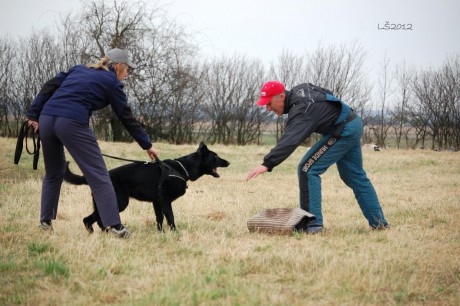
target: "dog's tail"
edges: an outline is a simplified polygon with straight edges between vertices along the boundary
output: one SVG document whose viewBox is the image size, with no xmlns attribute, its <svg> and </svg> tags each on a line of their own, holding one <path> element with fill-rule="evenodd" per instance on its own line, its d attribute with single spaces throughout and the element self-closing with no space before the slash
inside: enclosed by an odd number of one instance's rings
<svg viewBox="0 0 460 306">
<path fill-rule="evenodd" d="M 64 178 L 65 181 L 72 184 L 77 185 L 79 185 L 88 184 L 84 176 L 82 176 L 72 173 L 69 168 L 69 163 L 71 163 L 67 161 L 66 164 L 66 170 Z"/>
</svg>

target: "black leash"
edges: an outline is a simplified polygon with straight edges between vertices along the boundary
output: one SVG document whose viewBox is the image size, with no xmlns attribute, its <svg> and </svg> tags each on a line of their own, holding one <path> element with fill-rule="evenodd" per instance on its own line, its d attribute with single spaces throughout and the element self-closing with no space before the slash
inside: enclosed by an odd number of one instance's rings
<svg viewBox="0 0 460 306">
<path fill-rule="evenodd" d="M 119 160 L 131 162 L 138 163 L 148 164 L 151 163 L 162 163 L 162 162 L 156 155 L 155 157 L 155 161 L 144 161 L 128 159 L 123 158 L 110 155 L 104 154 L 101 155 L 103 156 L 114 159 Z"/>
<path fill-rule="evenodd" d="M 37 170 L 38 161 L 39 157 L 39 153 L 41 146 L 41 142 L 39 132 L 35 133 L 33 126 L 31 127 L 28 126 L 28 121 L 24 121 L 20 129 L 17 141 L 15 152 L 14 160 L 14 164 L 18 164 L 23 150 L 23 144 L 25 139 L 26 146 L 26 150 L 29 155 L 33 155 L 33 170 Z M 28 138 L 31 131 L 32 142 L 33 144 L 33 151 L 30 150 L 28 146 Z"/>
<path fill-rule="evenodd" d="M 179 178 L 184 181 L 186 182 L 190 179 L 188 171 L 185 168 L 179 161 L 175 160 L 172 160 L 178 163 L 183 170 L 185 174 L 185 177 L 183 176 L 177 171 L 169 165 L 168 164 L 163 162 L 156 156 L 155 157 L 155 161 L 144 161 L 128 159 L 123 158 L 115 156 L 104 154 L 102 154 L 103 156 L 114 159 L 119 160 L 137 163 L 147 164 L 151 163 L 153 164 L 158 163 L 159 166 L 161 170 L 161 174 L 159 182 L 160 187 L 162 183 L 166 178 L 167 176 L 171 176 Z"/>
</svg>

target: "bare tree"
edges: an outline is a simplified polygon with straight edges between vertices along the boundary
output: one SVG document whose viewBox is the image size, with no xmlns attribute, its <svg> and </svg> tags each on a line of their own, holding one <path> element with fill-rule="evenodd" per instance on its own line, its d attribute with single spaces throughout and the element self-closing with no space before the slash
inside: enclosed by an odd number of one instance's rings
<svg viewBox="0 0 460 306">
<path fill-rule="evenodd" d="M 418 120 L 416 123 L 419 130 L 423 131 L 422 146 L 425 147 L 425 138 L 427 135 L 431 136 L 431 148 L 435 150 L 436 144 L 436 140 L 439 137 L 442 123 L 441 121 L 444 116 L 445 105 L 441 96 L 442 95 L 441 82 L 440 76 L 438 72 L 431 70 L 426 70 L 420 72 L 414 80 L 414 92 L 416 99 L 416 105 L 418 112 L 413 114 Z"/>
<path fill-rule="evenodd" d="M 71 14 L 62 17 L 57 32 L 57 36 L 59 40 L 64 59 L 63 60 L 64 69 L 68 69 L 77 64 L 86 64 L 96 62 L 99 54 L 95 55 L 95 53 L 92 49 L 92 38 L 81 33 L 85 33 L 82 27 L 82 23 L 79 18 Z"/>
<path fill-rule="evenodd" d="M 307 69 L 304 56 L 297 55 L 292 52 L 288 50 L 283 50 L 276 63 L 271 65 L 269 71 L 269 75 L 268 79 L 272 80 L 276 80 L 283 83 L 288 89 L 293 87 L 301 83 L 310 82 L 307 73 Z"/>
<path fill-rule="evenodd" d="M 13 107 L 14 93 L 13 89 L 14 75 L 14 63 L 16 60 L 16 47 L 13 41 L 10 38 L 0 39 L 0 124 L 1 134 L 5 136 L 12 136 L 12 130 L 9 121 L 9 116 Z"/>
<path fill-rule="evenodd" d="M 215 60 L 211 63 L 207 74 L 205 86 L 207 91 L 206 102 L 204 112 L 210 120 L 211 125 L 209 135 L 209 141 L 226 144 L 239 144 L 243 145 L 260 140 L 261 130 L 268 115 L 259 108 L 257 108 L 254 104 L 258 97 L 258 91 L 260 87 L 260 80 L 263 76 L 264 71 L 259 61 L 252 61 L 243 56 L 236 55 L 231 58 L 224 57 Z"/>
<path fill-rule="evenodd" d="M 385 145 L 388 129 L 392 126 L 395 131 L 397 146 L 401 148 L 402 136 L 406 136 L 406 146 L 415 147 L 420 141 L 424 147 L 426 139 L 431 136 L 432 148 L 458 147 L 460 140 L 460 62 L 458 54 L 447 59 L 443 66 L 436 69 L 417 71 L 403 67 L 396 72 L 398 93 L 393 95 L 389 59 L 385 56 L 380 72 L 377 113 L 372 115 L 369 103 L 370 88 L 364 66 L 366 54 L 357 41 L 338 46 L 320 46 L 313 52 L 300 56 L 284 49 L 276 64 L 271 65 L 267 75 L 259 60 L 249 60 L 244 56 L 225 57 L 202 62 L 198 59 L 199 49 L 190 34 L 155 5 L 147 9 L 145 2 L 132 2 L 128 0 L 84 0 L 82 10 L 63 17 L 60 24 L 53 33 L 40 31 L 17 41 L 0 37 L 0 132 L 4 135 L 15 134 L 24 115 L 42 85 L 59 71 L 64 71 L 76 64 L 95 63 L 109 49 L 119 47 L 128 50 L 138 65 L 125 82 L 129 102 L 136 116 L 144 123 L 149 134 L 155 140 L 165 140 L 171 143 L 190 143 L 205 135 L 212 142 L 235 144 L 261 143 L 262 129 L 275 119 L 263 109 L 254 105 L 263 81 L 275 79 L 285 83 L 287 90 L 300 83 L 309 82 L 331 89 L 337 97 L 350 104 L 363 118 L 364 122 L 369 121 L 379 145 Z M 108 140 L 132 140 L 111 112 L 106 109 L 92 116 L 92 123 L 97 135 Z M 277 119 L 277 137 L 283 133 L 284 117 Z M 408 133 L 412 130 L 416 136 L 415 143 L 409 143 Z"/>
<path fill-rule="evenodd" d="M 150 22 L 159 11 L 155 6 L 153 9 L 147 10 L 145 3 L 140 1 L 115 0 L 111 1 L 111 5 L 104 0 L 86 0 L 81 2 L 84 4 L 82 13 L 78 15 L 79 25 L 84 34 L 91 39 L 92 44 L 88 47 L 87 51 L 94 52 L 92 55 L 98 58 L 104 55 L 107 50 L 117 47 L 128 50 L 133 49 L 143 37 L 144 34 L 150 30 Z"/>
<path fill-rule="evenodd" d="M 385 55 L 381 64 L 379 75 L 377 90 L 377 95 L 378 99 L 376 105 L 376 112 L 377 114 L 370 127 L 375 137 L 375 142 L 377 146 L 385 147 L 386 138 L 387 138 L 388 131 L 392 124 L 390 118 L 389 114 L 390 104 L 389 100 L 392 99 L 392 82 L 393 80 L 390 69 L 390 60 L 387 56 L 385 51 Z"/>
<path fill-rule="evenodd" d="M 458 54 L 447 58 L 443 66 L 437 69 L 430 69 L 420 70 L 415 73 L 411 85 L 413 99 L 410 99 L 408 117 L 409 124 L 415 131 L 416 137 L 414 147 L 421 143 L 421 147 L 427 147 L 427 138 L 431 136 L 431 149 L 444 149 L 450 147 L 458 148 L 459 144 L 458 135 L 460 131 L 459 111 L 460 89 L 459 91 L 460 77 L 460 60 Z"/>
<path fill-rule="evenodd" d="M 287 50 L 283 50 L 283 51 L 279 58 L 277 63 L 271 65 L 269 72 L 269 79 L 277 80 L 285 85 L 287 89 L 289 89 L 299 84 L 304 83 L 309 81 L 307 73 L 307 69 L 305 66 L 305 58 L 301 56 L 293 54 L 293 53 Z M 281 136 L 284 132 L 285 125 L 286 121 L 286 116 L 282 115 L 284 116 L 276 117 L 276 126 L 275 135 L 277 142 Z"/>
<path fill-rule="evenodd" d="M 191 42 L 190 36 L 177 23 L 170 19 L 155 5 L 149 7 L 142 1 L 115 0 L 111 1 L 97 0 L 84 0 L 82 11 L 62 18 L 61 42 L 66 55 L 65 62 L 69 64 L 95 62 L 108 50 L 116 47 L 125 49 L 131 54 L 138 68 L 130 72 L 130 77 L 125 81 L 128 98 L 135 114 L 142 120 L 153 139 L 163 139 L 173 142 L 191 141 L 192 129 L 196 112 L 190 110 L 194 105 L 197 110 L 201 91 L 195 89 L 191 95 L 189 90 L 197 88 L 196 81 L 199 74 L 199 64 L 195 60 L 197 49 Z M 92 123 L 96 133 L 107 140 L 123 141 L 131 139 L 114 114 L 108 108 L 93 114 Z"/>
<path fill-rule="evenodd" d="M 311 54 L 307 54 L 307 59 L 306 66 L 307 70 L 305 75 L 309 82 L 329 89 L 340 99 L 349 104 L 357 112 L 362 112 L 365 108 L 369 100 L 370 90 L 367 80 L 367 74 L 365 70 L 365 61 L 367 56 L 361 45 L 355 40 L 350 43 L 337 46 L 332 46 L 326 47 L 319 45 L 315 52 Z"/>
<path fill-rule="evenodd" d="M 84 4 L 82 13 L 78 14 L 76 18 L 80 21 L 77 24 L 68 22 L 64 23 L 70 28 L 75 27 L 74 29 L 82 36 L 86 37 L 87 44 L 82 57 L 91 60 L 96 61 L 104 55 L 106 51 L 115 48 L 121 48 L 132 52 L 138 50 L 139 42 L 142 42 L 145 33 L 149 31 L 152 19 L 157 9 L 147 11 L 144 2 L 132 2 L 125 0 L 115 0 L 110 4 L 103 0 L 89 0 L 81 2 Z M 121 141 L 132 140 L 129 136 L 114 113 L 106 108 L 93 116 L 93 122 L 95 130 L 100 136 L 104 136 L 108 140 Z M 72 41 L 73 37 L 69 35 L 64 36 Z"/>
<path fill-rule="evenodd" d="M 414 99 L 412 101 L 409 105 L 409 122 L 410 126 L 414 128 L 415 132 L 415 141 L 412 147 L 413 149 L 421 142 L 421 148 L 426 148 L 426 138 L 429 132 L 429 120 L 428 109 L 425 103 L 424 104 L 425 99 L 424 99 L 426 88 L 430 81 L 427 72 L 421 71 L 417 71 L 414 75 L 411 87 L 413 92 Z"/>
<path fill-rule="evenodd" d="M 326 47 L 319 45 L 315 51 L 302 57 L 297 56 L 288 51 L 283 51 L 276 65 L 271 65 L 270 74 L 285 84 L 288 88 L 298 84 L 307 82 L 327 88 L 334 92 L 336 96 L 352 106 L 356 112 L 363 113 L 369 100 L 370 90 L 367 80 L 366 72 L 364 68 L 366 54 L 361 46 L 356 40 L 349 44 L 345 44 L 338 46 L 333 45 Z M 278 118 L 277 125 L 277 140 L 283 131 L 284 122 L 283 118 Z"/>
<path fill-rule="evenodd" d="M 413 74 L 413 69 L 408 69 L 406 66 L 405 61 L 402 66 L 396 68 L 395 78 L 398 83 L 398 88 L 399 92 L 398 96 L 395 100 L 394 110 L 392 111 L 393 119 L 393 128 L 395 133 L 396 139 L 396 145 L 398 149 L 400 149 L 402 136 L 405 135 L 406 147 L 409 147 L 409 139 L 408 134 L 411 130 L 408 126 L 408 105 L 410 97 L 410 86 Z"/>
<path fill-rule="evenodd" d="M 460 54 L 455 54 L 448 58 L 446 62 L 447 67 L 449 72 L 448 76 L 449 82 L 448 94 L 451 105 L 451 109 L 452 137 L 452 144 L 456 149 L 460 149 Z"/>
<path fill-rule="evenodd" d="M 58 44 L 55 38 L 48 32 L 41 31 L 33 33 L 29 39 L 20 39 L 18 48 L 16 66 L 15 65 L 16 73 L 13 89 L 15 93 L 11 100 L 11 112 L 17 127 L 29 108 L 32 102 L 38 93 L 42 85 L 48 80 L 55 76 L 56 72 L 60 70 L 62 66 L 62 55 Z"/>
<path fill-rule="evenodd" d="M 151 26 L 151 30 L 145 33 L 142 41 L 135 53 L 138 58 L 137 78 L 128 80 L 128 84 L 132 90 L 133 98 L 137 105 L 137 110 L 142 116 L 150 135 L 155 139 L 163 139 L 173 143 L 193 142 L 194 129 L 197 121 L 200 117 L 200 108 L 205 94 L 201 84 L 205 68 L 196 60 L 198 47 L 191 42 L 191 37 L 173 20 L 162 19 L 155 27 Z"/>
<path fill-rule="evenodd" d="M 260 61 L 256 60 L 249 60 L 243 69 L 240 73 L 240 91 L 237 91 L 234 102 L 235 106 L 234 110 L 235 114 L 236 134 L 236 144 L 240 145 L 244 145 L 256 142 L 259 143 L 261 142 L 262 131 L 265 126 L 266 116 L 259 107 L 254 104 L 258 100 L 260 87 L 259 83 L 261 78 L 264 74 L 264 70 Z"/>
<path fill-rule="evenodd" d="M 444 121 L 445 125 L 444 131 L 442 136 L 443 140 L 442 142 L 445 148 L 451 147 L 456 149 L 460 148 L 460 55 L 458 54 L 447 58 L 441 71 L 443 81 L 443 96 L 446 102 L 446 120 Z"/>
</svg>

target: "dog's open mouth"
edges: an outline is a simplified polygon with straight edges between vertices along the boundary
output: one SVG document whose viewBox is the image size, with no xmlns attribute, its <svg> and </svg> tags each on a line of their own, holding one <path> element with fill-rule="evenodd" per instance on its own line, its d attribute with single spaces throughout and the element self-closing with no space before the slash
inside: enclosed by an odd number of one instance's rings
<svg viewBox="0 0 460 306">
<path fill-rule="evenodd" d="M 215 169 L 212 169 L 212 171 L 211 175 L 214 177 L 219 178 L 220 176 L 217 171 L 217 168 L 213 168 Z"/>
</svg>

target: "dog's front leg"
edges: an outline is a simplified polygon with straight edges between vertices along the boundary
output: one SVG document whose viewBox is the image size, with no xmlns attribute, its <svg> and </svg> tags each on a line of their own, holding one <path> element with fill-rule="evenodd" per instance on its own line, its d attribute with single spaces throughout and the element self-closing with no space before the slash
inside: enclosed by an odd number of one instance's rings
<svg viewBox="0 0 460 306">
<path fill-rule="evenodd" d="M 162 203 L 164 204 L 163 209 L 164 214 L 166 217 L 167 223 L 169 226 L 171 230 L 175 231 L 176 229 L 172 207 L 171 202 L 166 202 L 168 203 Z"/>
<path fill-rule="evenodd" d="M 156 218 L 157 226 L 157 230 L 160 232 L 164 232 L 163 227 L 163 219 L 164 219 L 163 215 L 163 211 L 160 204 L 154 204 L 157 202 L 152 202 Z"/>
<path fill-rule="evenodd" d="M 93 197 L 93 206 L 94 210 L 92 214 L 92 219 L 95 220 L 100 228 L 100 229 L 104 231 L 105 229 L 105 227 L 103 226 L 101 218 L 99 214 L 98 209 L 96 205 L 96 203 Z M 89 231 L 87 226 L 87 229 L 90 233 L 90 229 Z M 85 228 L 87 225 L 88 224 L 85 224 Z"/>
</svg>

